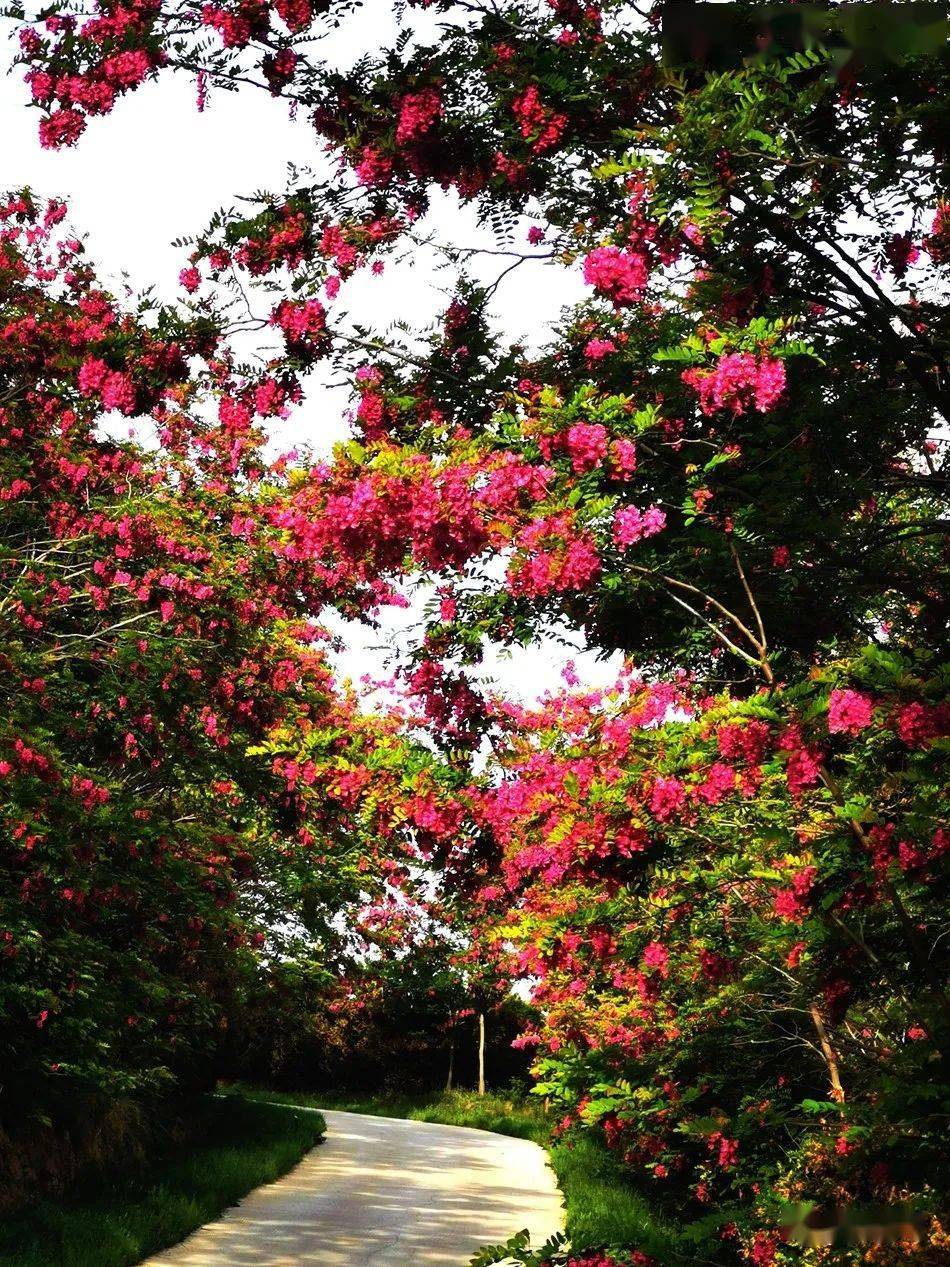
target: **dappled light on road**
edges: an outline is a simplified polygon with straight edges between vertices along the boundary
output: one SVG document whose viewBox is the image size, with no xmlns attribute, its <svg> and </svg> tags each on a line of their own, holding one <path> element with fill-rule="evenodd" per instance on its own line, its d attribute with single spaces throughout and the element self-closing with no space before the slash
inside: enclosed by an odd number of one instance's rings
<svg viewBox="0 0 950 1267">
<path fill-rule="evenodd" d="M 242 1203 L 180 1245 L 149 1260 L 145 1267 L 366 1267 L 462 1267 L 482 1243 L 503 1241 L 526 1227 L 538 1245 L 563 1226 L 560 1197 L 543 1151 L 534 1143 L 471 1129 L 327 1111 L 328 1138 L 288 1176 L 251 1194 Z"/>
</svg>

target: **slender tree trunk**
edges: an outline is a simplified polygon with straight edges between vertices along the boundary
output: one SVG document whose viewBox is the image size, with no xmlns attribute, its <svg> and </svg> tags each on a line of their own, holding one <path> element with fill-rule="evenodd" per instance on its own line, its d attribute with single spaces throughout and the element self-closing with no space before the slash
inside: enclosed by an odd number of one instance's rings
<svg viewBox="0 0 950 1267">
<path fill-rule="evenodd" d="M 820 1047 L 827 1066 L 831 1090 L 831 1098 L 838 1103 L 844 1103 L 845 1097 L 836 1054 L 829 1040 L 824 1022 L 817 1004 L 811 1003 L 810 1012 L 819 1040 Z"/>
<path fill-rule="evenodd" d="M 454 1031 L 450 1038 L 448 1070 L 445 1087 L 446 1092 L 451 1092 L 453 1088 L 454 1062 L 454 1054 L 455 1046 Z"/>
<path fill-rule="evenodd" d="M 478 1067 L 478 1094 L 482 1096 L 486 1093 L 485 1072 L 485 1017 L 484 1012 L 479 1012 L 479 1019 Z"/>
</svg>

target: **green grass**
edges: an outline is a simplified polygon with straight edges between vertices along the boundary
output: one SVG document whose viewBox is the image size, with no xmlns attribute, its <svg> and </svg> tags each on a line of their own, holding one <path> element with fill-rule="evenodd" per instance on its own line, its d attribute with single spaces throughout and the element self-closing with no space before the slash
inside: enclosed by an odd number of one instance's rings
<svg viewBox="0 0 950 1267">
<path fill-rule="evenodd" d="M 67 1201 L 44 1200 L 33 1208 L 4 1221 L 0 1229 L 0 1267 L 130 1267 L 148 1255 L 177 1242 L 261 1184 L 271 1182 L 289 1170 L 325 1133 L 325 1121 L 317 1114 L 234 1099 L 206 1101 L 199 1109 L 195 1146 L 156 1161 L 133 1178 L 123 1177 L 88 1185 Z"/>
<path fill-rule="evenodd" d="M 575 1250 L 605 1246 L 636 1247 L 656 1257 L 662 1267 L 676 1267 L 690 1257 L 682 1239 L 682 1228 L 663 1216 L 652 1202 L 631 1183 L 607 1149 L 590 1138 L 571 1144 L 548 1144 L 552 1122 L 537 1100 L 491 1092 L 483 1097 L 466 1091 L 416 1096 L 273 1092 L 242 1087 L 239 1092 L 246 1097 L 391 1117 L 479 1128 L 533 1140 L 549 1149 L 552 1166 L 565 1199 L 567 1231 Z"/>
<path fill-rule="evenodd" d="M 603 1246 L 636 1247 L 655 1257 L 664 1267 L 684 1261 L 685 1255 L 681 1229 L 663 1216 L 657 1209 L 624 1175 L 614 1158 L 605 1147 L 591 1139 L 582 1139 L 572 1144 L 556 1144 L 550 1149 L 551 1163 L 565 1200 L 567 1229 L 573 1249 L 581 1250 Z"/>
<path fill-rule="evenodd" d="M 236 1091 L 247 1099 L 295 1104 L 320 1108 L 476 1128 L 545 1143 L 551 1125 L 538 1102 L 519 1096 L 491 1093 L 481 1096 L 469 1091 L 457 1091 L 424 1095 L 349 1094 L 278 1092 L 240 1086 Z"/>
</svg>

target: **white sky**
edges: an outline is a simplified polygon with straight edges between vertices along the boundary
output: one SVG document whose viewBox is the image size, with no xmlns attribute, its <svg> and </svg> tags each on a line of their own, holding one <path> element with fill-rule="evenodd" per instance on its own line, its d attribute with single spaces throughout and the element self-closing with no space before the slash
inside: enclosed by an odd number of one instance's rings
<svg viewBox="0 0 950 1267">
<path fill-rule="evenodd" d="M 112 115 L 91 122 L 77 149 L 48 153 L 37 141 L 38 111 L 26 108 L 28 94 L 19 68 L 0 78 L 0 190 L 29 185 L 39 194 L 67 199 L 73 228 L 86 234 L 90 254 L 115 289 L 124 273 L 134 291 L 153 284 L 164 300 L 181 295 L 176 280 L 187 253 L 170 242 L 200 231 L 219 207 L 232 204 L 235 197 L 261 189 L 280 190 L 286 186 L 287 163 L 318 168 L 322 158 L 306 120 L 290 121 L 286 104 L 248 86 L 236 92 L 213 91 L 204 114 L 196 112 L 194 83 L 167 75 L 122 99 Z M 431 256 L 404 267 L 389 267 L 381 278 L 361 272 L 345 285 L 337 302 L 356 320 L 378 327 L 396 317 L 421 325 L 446 306 L 443 290 L 451 276 L 436 273 Z M 495 307 L 506 334 L 535 346 L 543 342 L 547 323 L 583 292 L 579 276 L 558 266 L 526 263 L 499 287 Z M 308 400 L 276 439 L 283 450 L 301 442 L 323 452 L 346 433 L 347 392 L 316 380 L 308 385 Z M 570 653 L 551 640 L 510 656 L 491 655 L 486 665 L 501 688 L 525 700 L 556 685 Z M 385 641 L 403 643 L 417 613 L 394 611 L 382 634 L 334 620 L 348 644 L 339 666 L 348 676 L 385 676 Z M 372 0 L 334 41 L 341 64 L 353 61 L 369 43 L 385 39 L 393 28 L 390 5 Z M 491 245 L 491 240 L 450 195 L 439 195 L 421 229 L 435 228 L 441 238 L 466 245 Z M 582 677 L 593 685 L 611 681 L 616 669 L 583 653 L 576 657 Z M 1 40 L 0 68 L 8 71 L 14 46 Z M 497 276 L 499 261 L 487 260 L 482 276 Z"/>
</svg>

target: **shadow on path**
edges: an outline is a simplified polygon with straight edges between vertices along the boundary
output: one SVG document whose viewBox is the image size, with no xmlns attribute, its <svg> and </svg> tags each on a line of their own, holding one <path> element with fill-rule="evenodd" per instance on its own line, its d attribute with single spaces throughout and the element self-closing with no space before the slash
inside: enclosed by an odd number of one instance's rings
<svg viewBox="0 0 950 1267">
<path fill-rule="evenodd" d="M 543 1149 L 531 1142 L 472 1129 L 324 1110 L 328 1128 L 326 1141 L 310 1153 L 288 1176 L 248 1195 L 241 1203 L 179 1245 L 148 1260 L 142 1267 L 461 1267 L 482 1244 L 503 1241 L 527 1226 L 538 1245 L 564 1225 L 560 1197 Z"/>
</svg>

